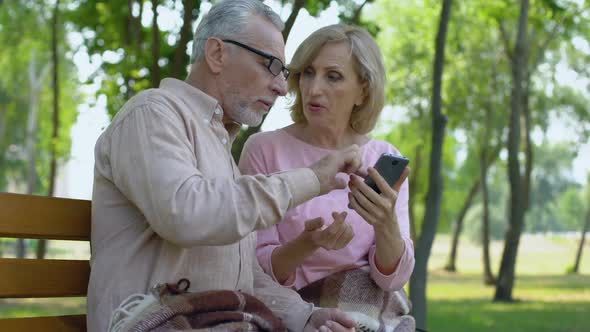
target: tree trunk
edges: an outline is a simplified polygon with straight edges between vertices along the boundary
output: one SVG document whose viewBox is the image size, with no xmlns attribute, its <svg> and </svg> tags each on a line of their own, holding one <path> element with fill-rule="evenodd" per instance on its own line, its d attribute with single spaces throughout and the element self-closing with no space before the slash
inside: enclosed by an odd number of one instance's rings
<svg viewBox="0 0 590 332">
<path fill-rule="evenodd" d="M 160 67 L 159 63 L 160 57 L 160 33 L 157 21 L 158 17 L 157 6 L 158 8 L 158 0 L 152 0 L 152 10 L 153 14 L 152 27 L 153 36 L 152 45 L 152 64 L 151 83 L 154 88 L 158 87 L 160 82 Z"/>
<path fill-rule="evenodd" d="M 589 204 L 587 210 L 585 223 L 582 231 L 581 236 L 580 243 L 578 248 L 574 265 L 571 272 L 577 274 L 579 271 L 579 267 L 585 242 L 585 236 L 587 232 L 590 227 L 590 200 L 589 198 Z M 588 197 L 590 198 L 590 194 Z"/>
<path fill-rule="evenodd" d="M 4 141 L 4 135 L 6 127 L 6 117 L 7 111 L 5 106 L 4 105 L 0 105 L 0 146 L 2 146 L 2 142 Z"/>
<path fill-rule="evenodd" d="M 441 175 L 441 169 L 443 148 L 447 118 L 442 112 L 442 80 L 444 65 L 444 57 L 446 37 L 448 26 L 450 20 L 452 0 L 443 0 L 438 30 L 435 43 L 435 53 L 433 69 L 432 116 L 432 128 L 429 183 L 429 188 L 426 200 L 425 213 L 421 232 L 416 249 L 416 259 L 414 272 L 411 277 L 410 288 L 410 295 L 413 306 L 413 314 L 416 320 L 416 326 L 422 329 L 426 328 L 427 306 L 426 300 L 427 268 L 429 256 L 438 225 L 440 214 L 440 208 L 442 196 L 443 183 Z"/>
<path fill-rule="evenodd" d="M 360 4 L 354 12 L 354 13 L 350 20 L 351 24 L 356 25 L 360 25 L 360 19 L 362 11 L 364 7 L 367 3 L 370 3 L 374 1 L 372 0 L 366 0 L 361 4 Z"/>
<path fill-rule="evenodd" d="M 491 270 L 490 250 L 489 249 L 490 245 L 489 214 L 489 200 L 487 182 L 487 173 L 488 167 L 487 163 L 488 143 L 487 145 L 488 140 L 484 140 L 484 145 L 481 152 L 480 159 L 480 166 L 481 174 L 480 178 L 483 209 L 482 222 L 482 248 L 484 275 L 484 284 L 489 285 L 495 285 L 495 278 Z M 486 138 L 489 138 L 487 126 L 486 128 Z"/>
<path fill-rule="evenodd" d="M 513 85 L 512 86 L 511 107 L 508 142 L 508 157 L 510 192 L 510 219 L 505 238 L 505 243 L 494 300 L 499 301 L 513 301 L 512 292 L 514 283 L 516 259 L 520 238 L 524 224 L 524 186 L 518 157 L 520 148 L 520 122 L 522 103 L 523 86 L 528 62 L 527 29 L 529 6 L 529 0 L 521 0 L 517 37 L 511 65 Z"/>
<path fill-rule="evenodd" d="M 293 4 L 293 9 L 292 7 L 291 13 L 287 19 L 283 30 L 283 37 L 285 42 L 285 44 L 288 39 L 288 37 L 291 31 L 297 17 L 301 9 L 305 7 L 306 3 L 306 0 L 295 0 Z"/>
<path fill-rule="evenodd" d="M 37 63 L 33 54 L 29 63 L 29 87 L 30 91 L 29 98 L 29 112 L 27 122 L 27 134 L 25 142 L 28 166 L 27 183 L 27 194 L 33 194 L 36 190 L 37 179 L 36 164 L 36 144 L 39 102 L 42 84 L 47 72 L 48 68 L 46 65 L 39 73 L 37 70 Z M 26 255 L 26 247 L 24 239 L 18 239 L 16 242 L 16 258 L 24 258 Z"/>
<path fill-rule="evenodd" d="M 57 153 L 56 148 L 59 136 L 59 64 L 58 41 L 58 31 L 59 0 L 57 0 L 54 7 L 52 27 L 52 38 L 51 45 L 53 68 L 53 75 L 52 79 L 53 87 L 53 115 L 52 119 L 53 125 L 52 140 L 50 146 L 50 170 L 49 181 L 48 196 L 55 196 L 55 186 L 57 175 Z M 48 244 L 46 240 L 42 239 L 37 242 L 36 258 L 43 259 L 46 254 Z"/>
<path fill-rule="evenodd" d="M 412 170 L 410 174 L 410 178 L 409 203 L 409 211 L 410 227 L 411 239 L 415 244 L 417 240 L 416 227 L 416 215 L 415 210 L 416 194 L 420 179 L 419 174 L 421 174 L 420 170 L 422 169 L 422 144 L 416 145 L 415 153 L 415 157 L 412 166 Z"/>
<path fill-rule="evenodd" d="M 530 207 L 531 185 L 531 180 L 533 165 L 533 145 L 531 137 L 531 119 L 529 105 L 529 92 L 530 76 L 527 69 L 525 73 L 525 81 L 523 85 L 522 106 L 524 126 L 525 134 L 524 132 L 525 146 L 525 170 L 523 186 L 524 194 L 524 201 L 525 213 Z"/>
<path fill-rule="evenodd" d="M 183 0 L 183 25 L 180 31 L 180 38 L 176 46 L 174 61 L 172 72 L 172 77 L 182 80 L 184 80 L 187 73 L 186 68 L 189 63 L 189 58 L 186 51 L 187 45 L 191 39 L 192 33 L 192 24 L 194 17 L 193 13 L 195 8 L 200 8 L 200 1 L 187 0 Z"/>
<path fill-rule="evenodd" d="M 449 255 L 448 260 L 444 268 L 446 271 L 455 272 L 456 270 L 456 258 L 457 252 L 458 242 L 462 229 L 464 218 L 478 192 L 480 186 L 481 180 L 479 176 L 474 182 L 471 187 L 467 195 L 453 227 L 453 234 L 452 239 L 451 250 Z"/>
</svg>

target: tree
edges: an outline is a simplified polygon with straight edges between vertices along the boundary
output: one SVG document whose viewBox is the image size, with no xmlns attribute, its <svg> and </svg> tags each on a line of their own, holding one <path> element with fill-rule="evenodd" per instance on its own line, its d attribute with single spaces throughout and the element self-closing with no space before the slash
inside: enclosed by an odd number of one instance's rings
<svg viewBox="0 0 590 332">
<path fill-rule="evenodd" d="M 0 50 L 0 65 L 3 75 L 0 79 L 0 116 L 3 120 L 0 126 L 0 190 L 46 195 L 51 185 L 50 179 L 57 171 L 59 160 L 63 160 L 69 154 L 70 142 L 69 130 L 75 120 L 78 101 L 76 81 L 71 60 L 66 55 L 69 50 L 65 41 L 65 29 L 60 28 L 56 37 L 59 66 L 58 84 L 65 87 L 66 93 L 60 93 L 58 99 L 60 109 L 58 120 L 60 131 L 54 132 L 55 122 L 53 109 L 55 101 L 51 87 L 54 83 L 49 72 L 52 62 L 51 29 L 45 29 L 53 15 L 52 11 L 47 11 L 48 3 L 30 0 L 31 1 L 5 1 L 0 12 L 0 42 L 3 46 Z M 17 256 L 25 256 L 24 242 L 17 242 Z M 55 158 L 55 167 L 52 172 L 53 158 Z"/>
<path fill-rule="evenodd" d="M 590 175 L 587 182 L 587 195 L 586 193 L 587 201 L 586 199 L 587 204 L 585 221 L 581 235 L 580 241 L 573 266 L 570 272 L 578 274 L 582 254 L 585 242 L 585 237 L 590 227 Z"/>
<path fill-rule="evenodd" d="M 53 128 L 51 137 L 52 141 L 50 153 L 50 166 L 49 181 L 48 196 L 55 196 L 55 185 L 57 174 L 57 153 L 56 144 L 59 137 L 59 68 L 58 35 L 59 10 L 60 1 L 57 0 L 54 5 L 51 27 L 51 55 L 52 67 L 53 107 L 52 126 Z M 44 259 L 47 249 L 47 240 L 42 239 L 37 241 L 36 257 L 39 259 Z"/>
<path fill-rule="evenodd" d="M 524 212 L 525 208 L 523 179 L 520 168 L 519 156 L 521 135 L 520 126 L 520 121 L 522 109 L 522 100 L 524 92 L 524 83 L 528 61 L 527 28 L 529 13 L 529 0 L 521 0 L 516 41 L 512 57 L 512 91 L 508 143 L 509 180 L 510 184 L 510 211 L 509 226 L 506 233 L 504 249 L 494 299 L 496 301 L 512 301 L 512 293 L 517 253 L 521 233 L 524 226 Z"/>
<path fill-rule="evenodd" d="M 442 4 L 438 31 L 435 43 L 435 54 L 433 68 L 432 107 L 432 128 L 429 182 L 429 188 L 427 196 L 425 214 L 421 232 L 416 250 L 416 261 L 410 284 L 410 295 L 414 308 L 414 315 L 417 326 L 426 326 L 426 315 L 427 311 L 426 303 L 427 264 L 439 219 L 443 183 L 441 176 L 441 170 L 442 150 L 444 142 L 445 130 L 447 119 L 442 113 L 442 79 L 443 73 L 446 36 L 451 14 L 452 0 L 443 0 Z"/>
</svg>

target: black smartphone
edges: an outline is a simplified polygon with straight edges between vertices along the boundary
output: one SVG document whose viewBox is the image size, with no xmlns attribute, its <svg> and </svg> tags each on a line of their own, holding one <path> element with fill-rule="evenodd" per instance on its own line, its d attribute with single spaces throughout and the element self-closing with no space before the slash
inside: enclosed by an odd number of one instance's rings
<svg viewBox="0 0 590 332">
<path fill-rule="evenodd" d="M 407 165 L 409 164 L 409 159 L 402 156 L 397 156 L 390 153 L 383 153 L 379 158 L 374 167 L 378 172 L 387 182 L 391 187 L 398 181 Z M 367 176 L 365 179 L 365 183 L 369 186 L 376 192 L 380 194 L 381 191 L 371 177 Z"/>
</svg>

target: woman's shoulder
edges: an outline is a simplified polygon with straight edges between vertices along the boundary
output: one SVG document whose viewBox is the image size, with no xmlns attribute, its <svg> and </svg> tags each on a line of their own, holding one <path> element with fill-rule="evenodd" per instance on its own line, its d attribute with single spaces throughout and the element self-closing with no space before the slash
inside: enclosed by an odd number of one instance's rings
<svg viewBox="0 0 590 332">
<path fill-rule="evenodd" d="M 391 153 L 395 155 L 402 155 L 402 153 L 398 150 L 399 149 L 389 142 L 374 138 L 371 138 L 369 142 L 367 144 L 367 149 L 371 152 L 375 154 L 381 155 L 383 153 Z"/>
<path fill-rule="evenodd" d="M 282 143 L 283 137 L 283 133 L 281 133 L 282 128 L 277 130 L 261 132 L 251 135 L 246 141 L 245 145 L 252 147 L 253 146 L 269 146 L 276 145 Z"/>
</svg>

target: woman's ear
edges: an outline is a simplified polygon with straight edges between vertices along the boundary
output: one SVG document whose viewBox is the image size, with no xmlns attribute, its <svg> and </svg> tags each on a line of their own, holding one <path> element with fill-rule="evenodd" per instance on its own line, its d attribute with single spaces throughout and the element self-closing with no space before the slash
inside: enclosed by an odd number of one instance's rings
<svg viewBox="0 0 590 332">
<path fill-rule="evenodd" d="M 223 68 L 227 60 L 227 56 L 223 41 L 217 38 L 212 37 L 208 38 L 205 44 L 204 59 L 207 65 L 213 74 L 219 74 Z"/>
<path fill-rule="evenodd" d="M 359 93 L 354 103 L 357 107 L 362 105 L 367 97 L 368 97 L 368 84 L 365 80 L 362 85 Z"/>
</svg>

